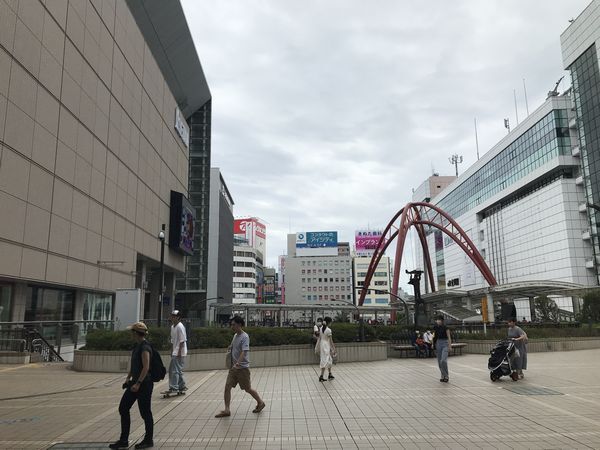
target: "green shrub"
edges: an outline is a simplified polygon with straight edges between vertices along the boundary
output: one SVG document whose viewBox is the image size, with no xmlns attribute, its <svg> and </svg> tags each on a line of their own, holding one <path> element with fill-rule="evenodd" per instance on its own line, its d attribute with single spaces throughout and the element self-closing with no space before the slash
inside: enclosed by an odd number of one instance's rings
<svg viewBox="0 0 600 450">
<path fill-rule="evenodd" d="M 249 327 L 244 330 L 249 334 L 251 346 L 255 347 L 285 345 L 311 345 L 312 329 L 303 329 L 268 327 Z M 92 350 L 132 350 L 134 343 L 130 331 L 119 331 L 93 330 L 87 333 L 86 346 L 81 349 Z M 230 344 L 233 337 L 233 333 L 230 328 L 194 328 L 188 335 L 188 349 L 227 348 Z M 576 327 L 548 328 L 522 325 L 530 339 L 542 339 L 572 337 L 600 336 L 600 328 L 591 328 L 587 326 Z M 408 331 L 413 329 L 405 325 L 388 326 L 364 324 L 365 342 L 382 341 L 408 338 Z M 487 333 L 462 332 L 459 327 L 452 327 L 454 339 L 458 341 L 471 340 L 499 340 L 507 337 L 507 327 L 488 327 Z M 359 340 L 360 331 L 358 323 L 337 323 L 333 322 L 332 327 L 334 342 L 339 343 L 355 342 Z M 170 339 L 170 327 L 154 328 L 149 329 L 148 340 L 157 348 L 161 350 L 167 350 L 171 348 Z"/>
<path fill-rule="evenodd" d="M 95 329 L 88 332 L 86 338 L 86 345 L 81 349 L 90 350 L 104 350 L 127 351 L 132 350 L 135 344 L 131 331 L 127 330 L 112 331 L 108 330 Z M 152 343 L 154 347 L 160 350 L 167 350 L 171 348 L 170 339 L 170 328 L 149 328 L 148 341 Z"/>
</svg>

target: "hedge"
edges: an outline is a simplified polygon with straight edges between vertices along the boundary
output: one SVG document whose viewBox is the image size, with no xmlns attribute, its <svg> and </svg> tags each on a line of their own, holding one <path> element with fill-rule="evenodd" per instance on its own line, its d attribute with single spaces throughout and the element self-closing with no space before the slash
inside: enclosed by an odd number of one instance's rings
<svg viewBox="0 0 600 450">
<path fill-rule="evenodd" d="M 250 336 L 251 345 L 256 347 L 281 345 L 300 344 L 310 345 L 312 341 L 312 330 L 304 329 L 269 327 L 248 327 L 244 329 Z M 85 350 L 131 350 L 134 345 L 130 331 L 91 330 L 87 335 Z M 230 328 L 196 328 L 191 330 L 188 336 L 188 349 L 221 348 L 229 347 L 233 334 Z M 600 336 L 600 329 L 585 326 L 577 328 L 544 328 L 523 326 L 530 339 L 541 339 L 571 337 L 581 337 Z M 410 327 L 404 325 L 388 326 L 364 324 L 364 337 L 366 342 L 397 340 L 408 340 Z M 453 331 L 456 340 L 497 340 L 507 337 L 507 327 L 489 327 L 486 334 L 469 332 L 462 332 L 459 328 Z M 333 323 L 332 328 L 335 343 L 354 342 L 359 340 L 359 325 L 348 323 Z M 171 346 L 170 341 L 170 327 L 157 328 L 150 327 L 148 339 L 153 345 L 161 350 L 169 350 Z"/>
</svg>

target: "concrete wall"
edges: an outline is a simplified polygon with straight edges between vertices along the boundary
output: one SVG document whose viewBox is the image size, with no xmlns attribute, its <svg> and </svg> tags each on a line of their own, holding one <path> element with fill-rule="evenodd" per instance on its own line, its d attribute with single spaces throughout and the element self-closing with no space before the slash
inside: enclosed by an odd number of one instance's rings
<svg viewBox="0 0 600 450">
<path fill-rule="evenodd" d="M 559 351 L 566 351 L 592 349 L 600 348 L 600 338 L 579 338 L 577 339 L 565 339 L 533 340 L 529 340 L 527 349 L 529 353 Z M 476 340 L 472 341 L 460 341 L 468 344 L 463 350 L 464 353 L 477 354 L 489 354 L 491 350 L 497 341 L 493 340 Z"/>
<path fill-rule="evenodd" d="M 29 353 L 13 352 L 0 352 L 0 364 L 29 364 L 31 356 Z"/>
<path fill-rule="evenodd" d="M 280 346 L 252 348 L 250 354 L 251 368 L 295 365 L 318 364 L 318 357 L 314 352 L 313 347 L 308 345 L 291 345 L 287 346 Z M 131 352 L 101 351 L 81 351 L 77 350 L 74 355 L 73 368 L 79 371 L 102 372 L 127 372 Z M 336 344 L 339 362 L 354 362 L 387 360 L 387 343 L 342 343 Z M 225 349 L 205 349 L 201 350 L 193 350 L 188 353 L 185 370 L 190 371 L 215 370 L 225 369 Z M 169 352 L 160 352 L 166 367 L 170 359 Z"/>
</svg>

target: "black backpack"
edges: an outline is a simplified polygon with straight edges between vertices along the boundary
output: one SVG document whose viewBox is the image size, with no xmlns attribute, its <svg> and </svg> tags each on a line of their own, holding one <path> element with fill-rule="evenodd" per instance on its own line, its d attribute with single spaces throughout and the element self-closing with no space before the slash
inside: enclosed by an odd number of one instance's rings
<svg viewBox="0 0 600 450">
<path fill-rule="evenodd" d="M 166 375 L 166 370 L 159 352 L 155 349 L 153 345 L 149 343 L 152 350 L 152 354 L 151 356 L 149 373 L 151 378 L 153 382 L 158 382 L 164 379 Z"/>
</svg>

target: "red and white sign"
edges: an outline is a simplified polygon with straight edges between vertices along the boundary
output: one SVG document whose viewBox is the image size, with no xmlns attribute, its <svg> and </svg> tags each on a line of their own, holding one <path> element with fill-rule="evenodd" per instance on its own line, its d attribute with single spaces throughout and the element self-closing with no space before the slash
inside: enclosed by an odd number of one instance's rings
<svg viewBox="0 0 600 450">
<path fill-rule="evenodd" d="M 266 257 L 265 253 L 266 235 L 266 226 L 257 218 L 251 217 L 253 218 L 234 219 L 234 235 L 247 241 L 249 245 L 262 253 L 264 258 Z"/>
</svg>

